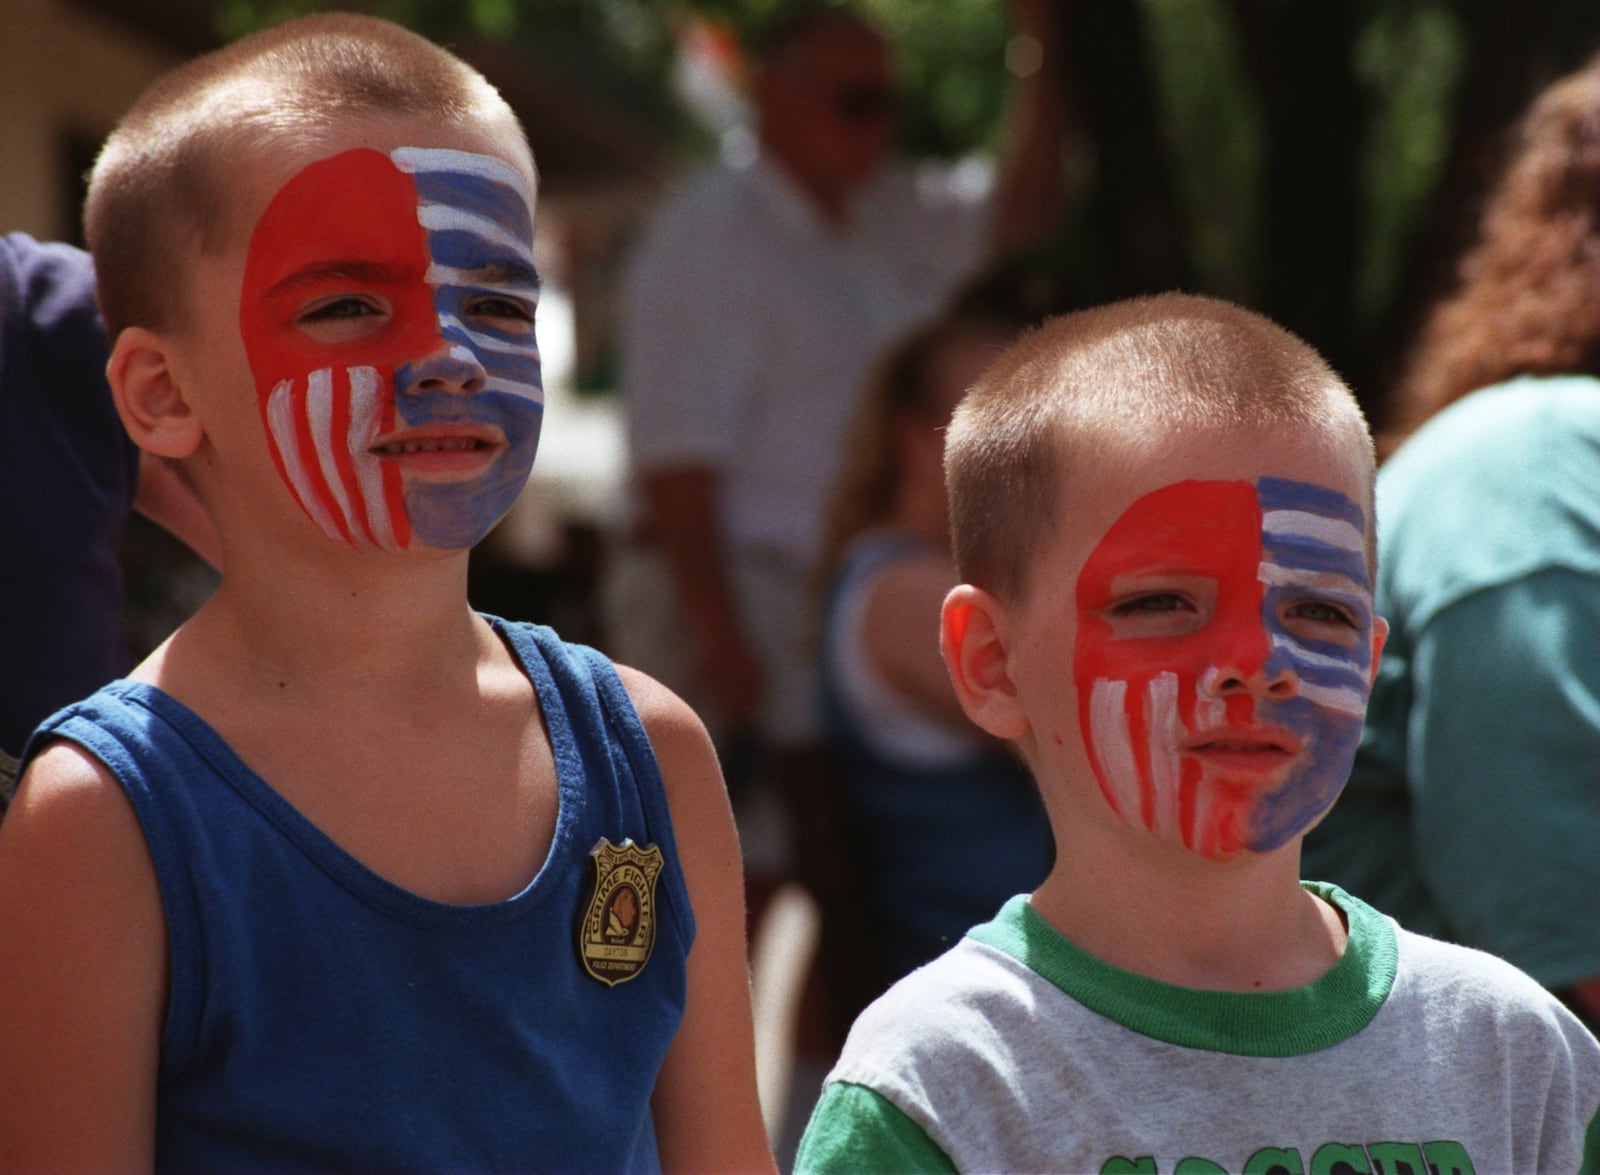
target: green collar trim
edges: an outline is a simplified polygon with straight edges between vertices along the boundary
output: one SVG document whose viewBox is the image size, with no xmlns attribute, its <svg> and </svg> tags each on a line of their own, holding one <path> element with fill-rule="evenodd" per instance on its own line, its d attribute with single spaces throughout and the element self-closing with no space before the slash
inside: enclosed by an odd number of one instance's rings
<svg viewBox="0 0 1600 1175">
<path fill-rule="evenodd" d="M 1349 929 L 1349 944 L 1338 962 L 1324 975 L 1306 987 L 1280 992 L 1242 993 L 1183 988 L 1124 971 L 1096 959 L 1055 931 L 1021 895 L 1008 901 L 994 920 L 971 929 L 969 936 L 1017 959 L 1081 1004 L 1138 1033 L 1179 1046 L 1247 1056 L 1295 1056 L 1330 1048 L 1365 1028 L 1383 1004 L 1394 982 L 1397 966 L 1397 944 L 1393 924 L 1376 910 L 1332 885 L 1303 883 L 1310 892 L 1327 899 L 1345 914 Z"/>
</svg>

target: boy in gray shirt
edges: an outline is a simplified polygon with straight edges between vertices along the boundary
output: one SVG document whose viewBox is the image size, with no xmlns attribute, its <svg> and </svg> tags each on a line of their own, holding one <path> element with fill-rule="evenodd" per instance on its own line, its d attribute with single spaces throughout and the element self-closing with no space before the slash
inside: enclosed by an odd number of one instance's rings
<svg viewBox="0 0 1600 1175">
<path fill-rule="evenodd" d="M 1374 457 L 1368 431 L 1349 389 L 1306 344 L 1262 318 L 1215 300 L 1167 294 L 1057 318 L 1010 349 L 967 396 L 947 436 L 946 465 L 960 584 L 943 605 L 941 644 L 962 707 L 981 728 L 1014 744 L 1040 786 L 1058 846 L 1056 868 L 1034 894 L 1015 898 L 946 955 L 900 982 L 857 1021 L 801 1145 L 799 1169 L 1174 1172 L 1471 1172 L 1591 1169 L 1600 1149 L 1600 1046 L 1561 1005 L 1516 969 L 1490 956 L 1413 935 L 1339 889 L 1299 881 L 1300 840 L 1339 795 L 1353 758 L 1387 626 L 1372 611 Z"/>
</svg>

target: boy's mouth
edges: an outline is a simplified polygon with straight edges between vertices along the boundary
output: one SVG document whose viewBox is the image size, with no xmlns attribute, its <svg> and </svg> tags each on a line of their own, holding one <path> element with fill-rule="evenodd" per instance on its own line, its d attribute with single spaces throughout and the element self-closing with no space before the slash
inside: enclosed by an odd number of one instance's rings
<svg viewBox="0 0 1600 1175">
<path fill-rule="evenodd" d="M 461 437 L 459 438 L 430 438 L 402 441 L 393 441 L 373 447 L 371 451 L 380 456 L 396 456 L 416 453 L 469 451 L 488 447 L 486 443 L 479 438 Z"/>
<path fill-rule="evenodd" d="M 392 463 L 405 474 L 433 480 L 462 480 L 480 476 L 506 446 L 505 439 L 495 430 L 473 425 L 433 425 L 380 438 L 367 450 L 373 457 Z"/>
<path fill-rule="evenodd" d="M 1197 732 L 1183 742 L 1182 751 L 1217 769 L 1229 772 L 1277 773 L 1300 757 L 1304 741 L 1291 732 L 1279 727 L 1253 727 L 1248 729 L 1230 728 Z"/>
</svg>

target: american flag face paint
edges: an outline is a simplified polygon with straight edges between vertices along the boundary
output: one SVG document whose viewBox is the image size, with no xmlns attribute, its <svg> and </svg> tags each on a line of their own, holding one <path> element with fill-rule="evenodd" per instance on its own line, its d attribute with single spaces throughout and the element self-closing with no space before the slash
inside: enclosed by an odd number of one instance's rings
<svg viewBox="0 0 1600 1175">
<path fill-rule="evenodd" d="M 251 238 L 241 293 L 241 328 L 274 463 L 298 505 L 328 535 L 357 547 L 465 549 L 476 543 L 513 504 L 531 469 L 543 415 L 543 392 L 534 325 L 539 283 L 532 256 L 533 204 L 527 180 L 503 159 L 454 150 L 403 148 L 390 152 L 355 149 L 311 164 L 290 179 L 263 212 Z"/>
<path fill-rule="evenodd" d="M 1308 483 L 1261 477 L 1257 482 L 1188 481 L 1166 486 L 1137 500 L 1106 533 L 1079 573 L 1076 591 L 1078 623 L 1074 660 L 1081 727 L 1104 798 L 1121 818 L 1209 857 L 1276 849 L 1307 828 L 1330 806 L 1344 783 L 1359 740 L 1370 684 L 1373 650 L 1372 590 L 1364 553 L 1365 520 L 1361 508 L 1340 493 Z"/>
</svg>

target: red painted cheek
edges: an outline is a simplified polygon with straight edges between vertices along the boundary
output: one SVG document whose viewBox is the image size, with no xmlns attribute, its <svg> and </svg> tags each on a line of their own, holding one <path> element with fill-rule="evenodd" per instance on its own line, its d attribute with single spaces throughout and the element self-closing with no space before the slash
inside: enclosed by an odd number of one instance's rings
<svg viewBox="0 0 1600 1175">
<path fill-rule="evenodd" d="M 1253 484 L 1247 482 L 1182 482 L 1154 491 L 1135 502 L 1106 533 L 1081 570 L 1076 590 L 1079 624 L 1074 667 L 1080 687 L 1100 676 L 1147 682 L 1158 673 L 1176 671 L 1193 683 L 1224 649 L 1229 659 L 1261 661 L 1270 649 L 1260 617 L 1261 586 L 1258 579 L 1261 545 L 1261 516 Z M 1114 599 L 1114 584 L 1120 577 L 1141 575 L 1158 569 L 1209 578 L 1216 583 L 1219 617 L 1228 629 L 1218 644 L 1219 632 L 1154 640 L 1120 641 L 1113 638 L 1111 624 L 1100 615 Z"/>
<path fill-rule="evenodd" d="M 416 188 L 410 176 L 398 170 L 386 154 L 359 149 L 313 163 L 298 173 L 280 190 L 261 217 L 252 236 L 241 294 L 241 330 L 261 401 L 283 380 L 302 381 L 310 371 L 365 366 L 377 368 L 392 398 L 393 374 L 400 365 L 436 349 L 441 338 L 431 289 L 425 281 L 429 258 L 425 231 L 418 221 Z M 370 337 L 347 343 L 323 344 L 306 336 L 294 323 L 301 309 L 323 291 L 331 295 L 354 285 L 381 293 L 392 309 L 388 324 Z"/>
<path fill-rule="evenodd" d="M 1197 725 L 1202 683 L 1229 664 L 1239 673 L 1261 665 L 1271 649 L 1261 618 L 1262 589 L 1258 576 L 1261 546 L 1261 515 L 1253 484 L 1246 482 L 1184 482 L 1164 487 L 1136 501 L 1106 533 L 1081 570 L 1076 588 L 1078 628 L 1073 664 L 1083 729 L 1092 733 L 1092 698 L 1096 681 L 1126 683 L 1122 714 L 1128 736 L 1124 747 L 1099 747 L 1088 733 L 1091 759 L 1105 795 L 1120 809 L 1136 794 L 1140 821 L 1154 828 L 1157 810 L 1175 804 L 1177 821 L 1183 829 L 1195 829 L 1201 772 L 1191 760 L 1179 759 L 1175 780 L 1168 765 L 1165 785 L 1151 760 L 1168 741 L 1162 729 L 1152 729 L 1151 683 L 1166 674 L 1174 679 L 1176 720 L 1191 731 Z M 1118 639 L 1106 614 L 1117 598 L 1118 582 L 1161 571 L 1198 577 L 1215 583 L 1217 612 L 1212 623 L 1192 633 L 1164 638 Z M 1136 780 L 1115 780 L 1108 776 L 1115 762 L 1130 764 Z M 1242 697 L 1243 712 L 1230 716 L 1247 721 L 1254 702 Z M 1157 795 L 1162 788 L 1176 789 L 1176 797 Z"/>
<path fill-rule="evenodd" d="M 395 372 L 404 364 L 436 351 L 442 343 L 432 290 L 427 283 L 429 255 L 414 181 L 381 152 L 359 149 L 310 164 L 285 183 L 260 217 L 251 238 L 241 290 L 240 323 L 273 462 L 301 508 L 330 535 L 357 544 L 408 545 L 410 532 L 398 473 L 386 468 L 373 480 L 361 439 L 391 430 L 395 423 Z M 305 316 L 337 303 L 344 310 L 375 309 L 371 333 L 347 341 L 324 343 L 307 334 Z M 377 393 L 357 426 L 353 426 L 353 387 L 359 381 Z M 327 389 L 314 399 L 309 391 L 314 377 Z"/>
</svg>

